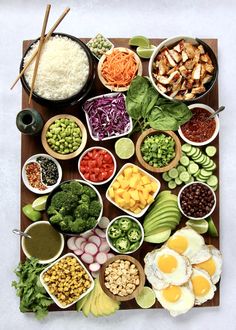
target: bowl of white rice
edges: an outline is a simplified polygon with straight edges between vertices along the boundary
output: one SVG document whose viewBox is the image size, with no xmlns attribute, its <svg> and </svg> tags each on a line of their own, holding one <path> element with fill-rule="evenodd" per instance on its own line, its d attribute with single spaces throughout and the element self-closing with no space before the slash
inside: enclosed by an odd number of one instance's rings
<svg viewBox="0 0 236 330">
<path fill-rule="evenodd" d="M 43 105 L 50 106 L 73 106 L 84 99 L 91 89 L 95 77 L 94 62 L 92 54 L 88 47 L 80 40 L 72 36 L 61 33 L 56 33 L 43 45 L 36 79 L 33 94 L 32 96 L 35 101 Z M 22 85 L 29 95 L 35 64 L 35 59 L 34 59 L 21 78 Z M 20 71 L 21 71 L 30 59 L 35 50 L 39 44 L 39 39 L 36 39 L 29 47 L 26 51 L 21 62 Z"/>
</svg>

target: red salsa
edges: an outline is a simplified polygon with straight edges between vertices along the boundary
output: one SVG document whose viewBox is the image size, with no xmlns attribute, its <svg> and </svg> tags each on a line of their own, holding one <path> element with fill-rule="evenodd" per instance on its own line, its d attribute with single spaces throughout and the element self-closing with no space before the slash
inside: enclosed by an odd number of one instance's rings
<svg viewBox="0 0 236 330">
<path fill-rule="evenodd" d="M 192 108 L 193 116 L 188 122 L 181 126 L 181 130 L 184 136 L 188 139 L 193 142 L 204 142 L 211 138 L 215 131 L 216 127 L 216 123 L 215 119 L 206 120 L 209 116 L 210 115 L 209 111 L 206 110 L 202 108 L 194 108 L 193 110 Z"/>
</svg>

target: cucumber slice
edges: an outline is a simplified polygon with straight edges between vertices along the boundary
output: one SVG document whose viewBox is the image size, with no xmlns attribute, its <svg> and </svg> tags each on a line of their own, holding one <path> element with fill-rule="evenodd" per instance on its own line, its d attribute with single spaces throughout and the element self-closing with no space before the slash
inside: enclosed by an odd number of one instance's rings
<svg viewBox="0 0 236 330">
<path fill-rule="evenodd" d="M 183 166 L 187 167 L 189 164 L 189 158 L 187 156 L 183 156 L 180 158 L 180 162 Z"/>
<path fill-rule="evenodd" d="M 202 164 L 203 167 L 209 166 L 211 164 L 212 166 L 213 162 L 209 157 L 205 155 L 205 159 Z"/>
<path fill-rule="evenodd" d="M 203 168 L 209 171 L 212 171 L 216 169 L 216 164 L 214 163 L 210 166 L 205 167 Z"/>
<path fill-rule="evenodd" d="M 167 172 L 164 172 L 162 175 L 163 180 L 167 182 L 169 182 L 171 179 L 168 174 Z"/>
<path fill-rule="evenodd" d="M 208 231 L 209 235 L 213 237 L 217 237 L 219 236 L 218 233 L 217 229 L 212 218 L 213 217 L 209 217 L 206 219 L 208 222 Z"/>
<path fill-rule="evenodd" d="M 214 187 L 218 185 L 218 180 L 217 176 L 213 175 L 211 175 L 207 181 L 207 183 L 210 187 Z"/>
<path fill-rule="evenodd" d="M 194 173 L 198 172 L 199 168 L 198 164 L 197 164 L 193 162 L 191 162 L 188 167 L 188 170 L 189 174 L 196 174 Z"/>
<path fill-rule="evenodd" d="M 191 145 L 186 143 L 187 144 L 183 144 L 182 147 L 182 151 L 186 153 L 190 152 L 192 148 L 192 146 Z"/>
<path fill-rule="evenodd" d="M 201 150 L 198 148 L 196 148 L 196 150 L 194 154 L 192 155 L 192 159 L 195 160 L 200 158 L 202 154 Z"/>
<path fill-rule="evenodd" d="M 214 146 L 207 146 L 205 150 L 206 154 L 210 157 L 214 157 L 217 151 L 217 148 Z"/>
<path fill-rule="evenodd" d="M 173 180 L 172 180 L 168 182 L 168 185 L 169 189 L 175 189 L 176 187 L 177 186 L 175 181 Z"/>
<path fill-rule="evenodd" d="M 199 173 L 200 173 L 200 169 L 194 174 L 193 175 L 194 177 L 198 177 Z"/>
<path fill-rule="evenodd" d="M 212 174 L 212 171 L 208 171 L 204 169 L 201 169 L 200 171 L 200 175 L 205 178 L 209 178 Z"/>
<path fill-rule="evenodd" d="M 186 171 L 186 168 L 182 165 L 178 165 L 177 168 L 179 174 L 182 172 Z"/>
<path fill-rule="evenodd" d="M 181 185 L 183 183 L 182 180 L 178 179 L 180 178 L 175 178 L 175 182 L 177 185 Z"/>
<path fill-rule="evenodd" d="M 202 179 L 198 177 L 196 177 L 196 180 L 200 182 L 205 183 L 206 181 L 206 179 Z"/>
<path fill-rule="evenodd" d="M 190 157 L 192 157 L 192 155 L 196 152 L 197 148 L 196 147 L 192 147 L 191 150 L 186 154 Z"/>
<path fill-rule="evenodd" d="M 186 183 L 186 184 L 194 182 L 194 177 L 192 176 L 190 176 L 190 178 Z"/>
<path fill-rule="evenodd" d="M 177 178 L 178 176 L 178 172 L 176 168 L 173 168 L 169 170 L 168 173 L 169 177 L 173 179 Z"/>
<path fill-rule="evenodd" d="M 217 185 L 213 187 L 211 187 L 214 192 L 218 189 L 218 185 Z"/>
<path fill-rule="evenodd" d="M 183 171 L 185 172 L 180 173 L 179 178 L 181 180 L 186 183 L 186 182 L 190 180 L 190 175 L 187 171 Z"/>
<path fill-rule="evenodd" d="M 202 164 L 206 159 L 206 157 L 203 153 L 198 159 L 197 163 L 198 162 L 200 164 Z"/>
</svg>

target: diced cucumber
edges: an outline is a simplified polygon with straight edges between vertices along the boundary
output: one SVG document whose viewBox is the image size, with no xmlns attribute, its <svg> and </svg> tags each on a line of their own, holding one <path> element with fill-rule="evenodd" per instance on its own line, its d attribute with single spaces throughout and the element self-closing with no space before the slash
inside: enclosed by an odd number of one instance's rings
<svg viewBox="0 0 236 330">
<path fill-rule="evenodd" d="M 178 165 L 177 168 L 179 174 L 182 172 L 186 171 L 186 168 L 182 165 Z"/>
<path fill-rule="evenodd" d="M 169 182 L 171 179 L 168 174 L 167 172 L 164 172 L 162 175 L 163 180 L 167 182 Z"/>
<path fill-rule="evenodd" d="M 187 167 L 189 164 L 189 158 L 187 156 L 183 156 L 180 158 L 180 162 L 183 166 Z"/>
<path fill-rule="evenodd" d="M 180 178 L 176 177 L 178 178 L 175 178 L 175 182 L 177 185 L 181 185 L 183 183 L 181 179 L 180 181 Z"/>
<path fill-rule="evenodd" d="M 168 173 L 169 177 L 173 179 L 177 178 L 178 176 L 178 172 L 176 168 L 173 168 L 169 170 Z"/>
<path fill-rule="evenodd" d="M 210 157 L 214 157 L 215 153 L 216 155 L 217 150 L 215 146 L 207 146 L 205 150 L 206 154 Z"/>
<path fill-rule="evenodd" d="M 189 174 L 196 174 L 194 173 L 198 172 L 199 168 L 198 164 L 194 163 L 195 162 L 190 162 L 189 167 L 188 165 L 188 170 Z"/>
<path fill-rule="evenodd" d="M 192 146 L 191 145 L 186 143 L 187 144 L 183 144 L 182 147 L 182 151 L 186 153 L 190 152 L 192 148 Z"/>
<path fill-rule="evenodd" d="M 218 180 L 217 176 L 213 175 L 212 175 L 208 178 L 207 183 L 210 187 L 213 187 L 218 185 Z"/>
<path fill-rule="evenodd" d="M 175 181 L 173 180 L 172 180 L 168 182 L 168 185 L 169 189 L 175 189 L 176 187 L 177 186 Z"/>
<path fill-rule="evenodd" d="M 190 174 L 186 171 L 185 171 L 181 173 L 180 172 L 179 179 L 186 183 L 188 180 L 189 182 L 190 176 Z"/>
</svg>

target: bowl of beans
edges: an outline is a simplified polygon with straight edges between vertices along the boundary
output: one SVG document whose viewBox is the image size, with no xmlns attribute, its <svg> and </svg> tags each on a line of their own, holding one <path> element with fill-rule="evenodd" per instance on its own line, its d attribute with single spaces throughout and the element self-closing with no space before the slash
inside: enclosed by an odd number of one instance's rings
<svg viewBox="0 0 236 330">
<path fill-rule="evenodd" d="M 140 163 L 143 167 L 149 171 L 157 173 L 165 172 L 176 166 L 181 156 L 181 144 L 179 139 L 175 133 L 171 131 L 167 131 L 157 130 L 150 128 L 142 133 L 139 137 L 136 144 L 136 155 Z"/>
<path fill-rule="evenodd" d="M 42 144 L 46 152 L 52 156 L 58 159 L 64 160 L 71 159 L 77 156 L 82 152 L 85 147 L 87 140 L 87 132 L 85 127 L 83 123 L 76 117 L 71 115 L 65 114 L 61 114 L 53 117 L 48 120 L 44 126 L 41 137 Z"/>
<path fill-rule="evenodd" d="M 211 187 L 204 183 L 198 182 L 194 182 L 185 185 L 180 191 L 178 195 L 178 205 L 180 210 L 185 217 L 195 220 L 206 218 L 212 214 L 216 206 L 216 197 L 214 192 Z"/>
<path fill-rule="evenodd" d="M 45 154 L 36 154 L 27 159 L 22 168 L 22 178 L 23 182 L 28 189 L 34 193 L 39 194 L 45 194 L 51 192 L 54 188 L 60 184 L 62 177 L 62 169 L 58 161 L 49 155 Z"/>
<path fill-rule="evenodd" d="M 198 146 L 202 146 L 206 145 L 210 143 L 215 139 L 219 132 L 220 124 L 218 115 L 213 118 L 208 120 L 208 117 L 215 112 L 212 108 L 204 104 L 197 103 L 189 106 L 189 108 L 193 114 L 192 118 L 186 123 L 179 128 L 178 132 L 181 138 L 187 143 L 191 145 Z"/>
</svg>

